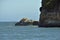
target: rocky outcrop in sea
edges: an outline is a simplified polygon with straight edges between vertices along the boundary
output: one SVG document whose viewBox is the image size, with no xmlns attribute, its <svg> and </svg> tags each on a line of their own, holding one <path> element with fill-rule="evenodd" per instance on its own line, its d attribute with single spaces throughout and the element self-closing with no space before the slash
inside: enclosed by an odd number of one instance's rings
<svg viewBox="0 0 60 40">
<path fill-rule="evenodd" d="M 22 19 L 14 25 L 17 26 L 22 26 L 33 25 L 38 25 L 38 21 L 34 21 L 27 18 L 24 18 Z"/>
</svg>

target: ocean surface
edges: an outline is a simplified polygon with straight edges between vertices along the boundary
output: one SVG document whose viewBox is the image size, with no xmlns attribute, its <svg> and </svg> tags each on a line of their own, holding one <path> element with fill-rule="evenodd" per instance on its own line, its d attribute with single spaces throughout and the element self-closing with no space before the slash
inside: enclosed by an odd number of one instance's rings
<svg viewBox="0 0 60 40">
<path fill-rule="evenodd" d="M 39 28 L 38 26 L 28 25 L 30 26 L 17 26 L 13 25 L 16 23 L 14 22 L 0 22 L 0 40 L 60 40 L 60 28 L 55 28 L 57 27 L 53 28 L 41 28 L 43 27 Z"/>
</svg>

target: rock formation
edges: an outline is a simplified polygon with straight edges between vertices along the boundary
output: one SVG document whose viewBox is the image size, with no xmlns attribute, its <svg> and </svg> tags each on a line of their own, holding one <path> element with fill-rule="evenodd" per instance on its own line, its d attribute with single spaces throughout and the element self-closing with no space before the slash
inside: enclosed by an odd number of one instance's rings
<svg viewBox="0 0 60 40">
<path fill-rule="evenodd" d="M 42 7 L 40 7 L 40 13 L 41 11 L 39 22 L 39 26 L 47 26 L 45 27 L 51 26 L 55 26 L 53 27 L 57 26 L 60 26 L 60 0 L 42 0 Z"/>
<path fill-rule="evenodd" d="M 32 25 L 33 24 L 34 25 L 38 25 L 39 22 L 37 21 L 33 21 Z"/>
<path fill-rule="evenodd" d="M 29 18 L 24 18 L 22 19 L 14 25 L 19 26 L 17 25 L 21 26 L 22 25 L 23 26 L 27 25 L 31 25 L 33 21 L 28 19 Z"/>
<path fill-rule="evenodd" d="M 27 18 L 24 18 L 22 19 L 14 25 L 17 26 L 22 26 L 33 25 L 38 25 L 38 21 L 34 21 Z"/>
</svg>

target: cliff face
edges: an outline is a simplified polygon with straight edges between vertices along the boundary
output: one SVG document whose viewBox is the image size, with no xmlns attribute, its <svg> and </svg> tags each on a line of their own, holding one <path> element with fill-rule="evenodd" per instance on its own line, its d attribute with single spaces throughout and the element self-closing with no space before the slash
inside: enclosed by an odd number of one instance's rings
<svg viewBox="0 0 60 40">
<path fill-rule="evenodd" d="M 48 24 L 46 25 L 50 24 L 54 24 L 52 25 L 56 24 L 60 24 L 60 0 L 42 0 L 42 7 L 40 7 L 40 13 L 41 11 L 39 22 L 39 27 L 42 23 L 42 25 L 46 24 L 44 25 Z"/>
</svg>

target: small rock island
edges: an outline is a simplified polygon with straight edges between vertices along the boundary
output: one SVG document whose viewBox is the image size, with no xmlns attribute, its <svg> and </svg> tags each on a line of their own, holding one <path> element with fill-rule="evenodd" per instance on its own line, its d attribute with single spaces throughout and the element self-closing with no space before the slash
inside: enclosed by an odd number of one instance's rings
<svg viewBox="0 0 60 40">
<path fill-rule="evenodd" d="M 24 18 L 22 19 L 14 25 L 17 26 L 22 26 L 33 25 L 38 25 L 38 21 L 34 21 L 27 18 Z"/>
</svg>

